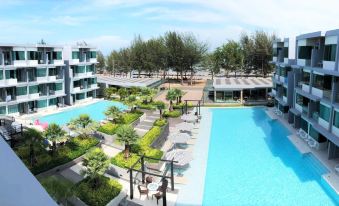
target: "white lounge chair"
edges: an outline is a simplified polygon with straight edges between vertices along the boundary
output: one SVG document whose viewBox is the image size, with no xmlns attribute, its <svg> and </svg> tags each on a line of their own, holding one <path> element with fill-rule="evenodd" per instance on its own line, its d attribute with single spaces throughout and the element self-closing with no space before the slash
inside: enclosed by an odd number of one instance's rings
<svg viewBox="0 0 339 206">
<path fill-rule="evenodd" d="M 300 137 L 306 141 L 308 140 L 308 135 L 304 130 L 300 130 L 299 135 Z"/>
<path fill-rule="evenodd" d="M 309 137 L 308 144 L 311 148 L 316 148 L 317 147 L 317 143 L 314 139 L 310 138 Z"/>
<path fill-rule="evenodd" d="M 334 169 L 336 174 L 339 175 L 339 164 L 337 164 Z"/>
</svg>

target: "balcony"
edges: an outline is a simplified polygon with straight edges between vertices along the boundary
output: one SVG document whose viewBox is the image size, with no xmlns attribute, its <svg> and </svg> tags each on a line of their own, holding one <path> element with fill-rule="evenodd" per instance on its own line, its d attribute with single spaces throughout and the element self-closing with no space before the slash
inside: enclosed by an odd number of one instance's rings
<svg viewBox="0 0 339 206">
<path fill-rule="evenodd" d="M 301 86 L 302 90 L 303 91 L 309 93 L 310 89 L 310 86 L 308 84 L 302 83 L 302 88 Z"/>
<path fill-rule="evenodd" d="M 308 115 L 308 106 L 302 106 L 302 114 L 306 115 L 307 117 Z"/>
<path fill-rule="evenodd" d="M 16 96 L 16 100 L 28 100 L 29 96 L 27 94 L 25 95 L 18 95 Z"/>
<path fill-rule="evenodd" d="M 317 123 L 319 119 L 319 115 L 318 111 L 314 111 L 312 114 L 312 119 L 314 119 Z"/>
<path fill-rule="evenodd" d="M 49 82 L 54 81 L 56 81 L 57 77 L 58 76 L 48 76 L 48 80 Z"/>
<path fill-rule="evenodd" d="M 38 99 L 40 95 L 38 94 L 40 93 L 35 93 L 31 94 L 28 94 L 28 98 L 31 99 Z"/>
<path fill-rule="evenodd" d="M 36 81 L 39 82 L 48 82 L 48 77 L 46 76 L 42 76 L 44 77 L 36 77 Z"/>
<path fill-rule="evenodd" d="M 285 103 L 287 103 L 287 97 L 286 96 L 282 96 L 284 97 L 282 98 Z"/>
<path fill-rule="evenodd" d="M 0 80 L 0 85 L 3 86 L 12 86 L 17 85 L 18 82 L 16 78 L 14 79 L 10 79 Z"/>
<path fill-rule="evenodd" d="M 303 110 L 302 106 L 296 103 L 295 105 L 295 109 L 299 111 L 301 114 L 303 111 Z"/>
<path fill-rule="evenodd" d="M 312 87 L 312 91 L 311 89 L 312 92 L 311 93 L 316 96 L 322 98 L 323 96 L 323 90 L 320 89 L 315 87 Z"/>
<path fill-rule="evenodd" d="M 87 73 L 85 72 L 81 73 L 74 73 L 74 77 L 76 78 L 80 78 L 87 77 Z"/>
<path fill-rule="evenodd" d="M 329 122 L 325 120 L 320 117 L 318 119 L 318 124 L 322 126 L 324 128 L 328 130 L 329 128 Z"/>
</svg>

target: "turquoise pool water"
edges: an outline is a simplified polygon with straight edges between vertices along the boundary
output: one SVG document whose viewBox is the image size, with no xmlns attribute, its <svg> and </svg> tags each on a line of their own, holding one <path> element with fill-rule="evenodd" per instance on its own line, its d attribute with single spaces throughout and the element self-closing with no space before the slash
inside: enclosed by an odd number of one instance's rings
<svg viewBox="0 0 339 206">
<path fill-rule="evenodd" d="M 212 124 L 206 173 L 204 190 L 203 205 L 208 206 L 236 205 L 283 206 L 289 206 L 293 205 L 300 206 L 304 206 L 323 205 L 321 206 L 339 205 L 339 198 L 329 186 L 320 176 L 328 171 L 313 155 L 302 155 L 287 138 L 289 134 L 288 130 L 276 120 L 270 119 L 266 114 L 264 108 L 241 108 L 237 109 L 211 109 L 212 113 Z"/>
<path fill-rule="evenodd" d="M 43 123 L 47 122 L 48 123 L 55 123 L 59 125 L 64 125 L 70 121 L 72 119 L 77 117 L 81 114 L 88 114 L 93 120 L 98 121 L 105 119 L 104 111 L 110 106 L 115 106 L 121 109 L 122 110 L 127 109 L 127 106 L 119 102 L 105 101 L 104 100 L 92 104 L 80 107 L 71 108 L 67 110 L 57 113 L 40 117 L 36 119 L 38 119 Z"/>
</svg>

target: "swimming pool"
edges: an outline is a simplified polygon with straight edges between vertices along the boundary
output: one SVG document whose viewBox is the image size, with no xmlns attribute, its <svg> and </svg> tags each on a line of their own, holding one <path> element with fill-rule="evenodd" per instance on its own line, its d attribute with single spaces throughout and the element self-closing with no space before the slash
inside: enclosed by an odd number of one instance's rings
<svg viewBox="0 0 339 206">
<path fill-rule="evenodd" d="M 266 114 L 264 108 L 244 108 L 226 109 L 211 109 L 212 115 L 212 124 L 210 138 L 203 199 L 203 205 L 207 206 L 218 205 L 258 205 L 262 206 L 269 205 L 339 205 L 339 198 L 329 186 L 320 176 L 328 171 L 313 155 L 308 154 L 302 155 L 287 138 L 289 134 L 288 130 L 276 120 L 270 119 Z"/>
<path fill-rule="evenodd" d="M 39 117 L 34 119 L 39 119 L 40 122 L 44 123 L 46 122 L 50 124 L 51 123 L 55 123 L 59 125 L 63 125 L 67 124 L 70 120 L 77 117 L 81 114 L 88 114 L 93 120 L 98 121 L 105 119 L 104 111 L 109 107 L 111 106 L 115 106 L 122 110 L 127 109 L 127 106 L 119 102 L 107 101 L 103 100 L 89 105 L 78 107 L 70 108 L 64 111 L 57 113 Z"/>
</svg>

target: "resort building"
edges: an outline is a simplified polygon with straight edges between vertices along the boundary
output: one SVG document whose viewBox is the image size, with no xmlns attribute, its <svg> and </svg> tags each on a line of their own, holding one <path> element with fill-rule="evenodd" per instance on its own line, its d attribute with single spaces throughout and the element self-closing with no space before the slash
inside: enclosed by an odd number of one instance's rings
<svg viewBox="0 0 339 206">
<path fill-rule="evenodd" d="M 208 90 L 208 99 L 210 99 L 217 103 L 236 103 L 248 105 L 266 104 L 267 102 L 268 93 L 271 92 L 272 84 L 272 80 L 269 78 L 215 78 L 212 84 L 206 87 L 205 90 Z"/>
<path fill-rule="evenodd" d="M 293 104 L 294 90 L 295 85 L 294 76 L 295 70 L 290 66 L 295 64 L 295 39 L 286 38 L 283 40 L 277 39 L 273 44 L 273 58 L 271 63 L 275 66 L 275 71 L 272 79 L 273 81 L 273 88 L 271 94 L 272 97 L 274 97 L 274 103 L 276 106 L 282 113 L 287 119 L 288 115 L 289 109 Z"/>
<path fill-rule="evenodd" d="M 97 61 L 96 56 L 96 48 L 90 46 L 82 45 L 65 48 L 66 52 L 66 56 L 65 61 L 67 66 L 66 75 L 70 78 L 67 78 L 65 83 L 67 96 L 66 97 L 66 104 L 71 105 L 81 101 L 91 99 L 96 97 L 96 91 L 98 88 L 96 74 L 96 65 Z"/>
<path fill-rule="evenodd" d="M 315 147 L 320 150 L 327 150 L 329 160 L 330 159 L 339 157 L 339 97 L 338 93 L 339 85 L 339 70 L 338 66 L 339 60 L 338 52 L 339 30 L 332 30 L 325 33 L 317 32 L 300 35 L 296 37 L 296 63 L 290 67 L 293 69 L 287 74 L 291 74 L 287 81 L 294 78 L 294 82 L 293 101 L 291 105 L 287 95 L 282 94 L 287 98 L 287 105 L 289 108 L 289 116 L 288 120 L 294 127 L 303 131 L 316 141 Z M 278 96 L 278 89 L 276 86 L 276 96 Z"/>
<path fill-rule="evenodd" d="M 65 75 L 64 74 L 63 47 L 43 44 L 29 45 L 1 44 L 0 47 L 0 115 L 5 115 L 9 114 L 13 115 L 18 114 L 27 114 L 33 112 L 55 107 L 64 104 L 65 91 L 64 84 Z"/>
</svg>

